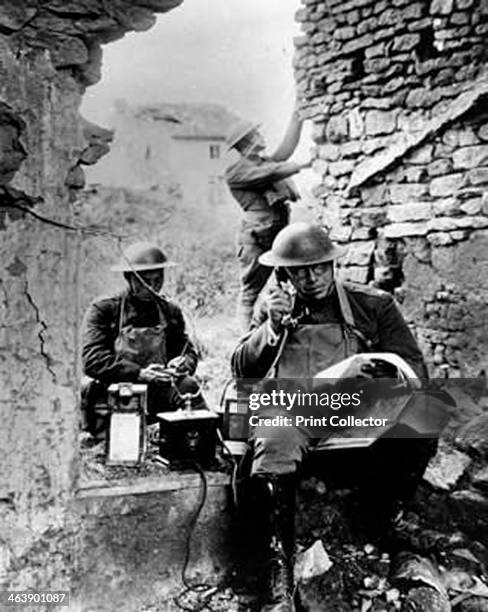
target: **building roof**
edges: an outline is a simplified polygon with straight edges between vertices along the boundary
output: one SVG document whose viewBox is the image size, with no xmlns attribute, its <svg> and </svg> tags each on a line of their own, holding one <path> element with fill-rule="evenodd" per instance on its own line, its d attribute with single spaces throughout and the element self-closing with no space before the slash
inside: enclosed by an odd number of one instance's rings
<svg viewBox="0 0 488 612">
<path fill-rule="evenodd" d="M 221 105 L 209 103 L 164 103 L 159 104 L 140 106 L 133 111 L 135 117 L 149 120 L 166 122 L 174 139 L 217 140 L 224 140 L 231 126 L 240 118 Z"/>
</svg>

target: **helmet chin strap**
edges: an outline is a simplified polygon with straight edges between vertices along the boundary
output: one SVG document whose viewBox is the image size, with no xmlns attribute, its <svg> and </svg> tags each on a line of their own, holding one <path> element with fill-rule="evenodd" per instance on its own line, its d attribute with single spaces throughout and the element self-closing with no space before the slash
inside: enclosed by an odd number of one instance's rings
<svg viewBox="0 0 488 612">
<path fill-rule="evenodd" d="M 136 296 L 140 299 L 144 301 L 148 301 L 156 299 L 160 300 L 164 299 L 162 295 L 153 289 L 142 277 L 142 276 L 135 271 L 130 272 L 133 276 L 129 282 L 129 286 L 131 293 Z M 133 282 L 136 278 L 142 286 L 147 291 L 148 299 L 145 299 L 139 295 Z"/>
</svg>

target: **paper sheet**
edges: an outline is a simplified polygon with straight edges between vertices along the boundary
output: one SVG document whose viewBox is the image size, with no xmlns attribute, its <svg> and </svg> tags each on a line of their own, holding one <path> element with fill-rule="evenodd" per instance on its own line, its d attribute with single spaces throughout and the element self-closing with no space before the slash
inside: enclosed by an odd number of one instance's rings
<svg viewBox="0 0 488 612">
<path fill-rule="evenodd" d="M 140 416 L 136 414 L 113 413 L 111 417 L 110 432 L 109 454 L 108 459 L 109 462 L 137 462 L 139 458 L 140 434 Z"/>
</svg>

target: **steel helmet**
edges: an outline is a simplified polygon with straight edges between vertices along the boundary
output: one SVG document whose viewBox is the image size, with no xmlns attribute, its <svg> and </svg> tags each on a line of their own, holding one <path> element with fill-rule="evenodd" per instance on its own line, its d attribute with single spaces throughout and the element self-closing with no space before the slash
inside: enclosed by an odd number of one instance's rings
<svg viewBox="0 0 488 612">
<path fill-rule="evenodd" d="M 271 250 L 264 253 L 259 257 L 259 262 L 265 266 L 278 267 L 288 267 L 312 265 L 334 260 L 344 254 L 346 249 L 337 245 L 330 240 L 327 230 L 316 223 L 298 222 L 289 225 L 281 230 L 274 239 Z"/>
<path fill-rule="evenodd" d="M 167 260 L 167 258 L 160 248 L 148 242 L 137 242 L 127 247 L 123 252 L 119 263 L 111 267 L 111 271 L 122 272 L 139 272 L 160 269 L 177 265 L 176 263 Z"/>
<path fill-rule="evenodd" d="M 232 149 L 234 147 L 244 138 L 260 127 L 261 123 L 254 123 L 247 120 L 239 120 L 230 130 L 226 138 L 226 142 L 228 146 L 228 149 Z"/>
</svg>

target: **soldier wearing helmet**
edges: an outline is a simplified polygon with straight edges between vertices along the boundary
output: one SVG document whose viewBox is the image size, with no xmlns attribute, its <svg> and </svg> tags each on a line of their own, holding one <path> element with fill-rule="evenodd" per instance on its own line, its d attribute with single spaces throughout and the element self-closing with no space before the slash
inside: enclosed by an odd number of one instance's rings
<svg viewBox="0 0 488 612">
<path fill-rule="evenodd" d="M 89 306 L 83 322 L 82 359 L 84 374 L 94 380 L 98 394 L 114 382 L 137 382 L 148 383 L 148 409 L 150 417 L 159 412 L 184 407 L 180 394 L 197 392 L 197 383 L 191 376 L 196 369 L 198 358 L 196 350 L 186 332 L 184 319 L 180 308 L 161 294 L 164 281 L 165 269 L 174 265 L 157 246 L 146 242 L 138 242 L 130 246 L 124 251 L 120 262 L 111 268 L 114 272 L 122 272 L 128 287 L 117 295 L 96 300 Z M 179 393 L 167 382 L 161 383 L 163 369 L 173 372 Z M 87 427 L 90 431 L 91 414 L 87 414 Z M 87 405 L 88 413 L 93 406 Z"/>
<path fill-rule="evenodd" d="M 325 229 L 314 223 L 296 223 L 283 228 L 273 242 L 272 248 L 260 257 L 261 264 L 277 270 L 280 282 L 269 293 L 253 320 L 250 332 L 241 341 L 231 358 L 235 377 L 259 379 L 271 374 L 282 379 L 305 380 L 351 355 L 373 351 L 392 352 L 403 358 L 422 380 L 427 374 L 421 353 L 391 295 L 375 288 L 337 281 L 333 263 L 345 250 L 331 241 Z M 254 495 L 251 507 L 256 511 L 252 518 L 254 525 L 267 525 L 263 539 L 267 542 L 267 596 L 263 609 L 267 612 L 290 612 L 294 610 L 292 573 L 294 509 L 296 474 L 308 449 L 315 443 L 309 431 L 292 425 L 281 429 L 278 437 L 262 438 L 250 435 L 250 485 Z M 387 525 L 398 502 L 411 495 L 436 447 L 434 439 L 385 439 L 379 438 L 360 458 L 346 459 L 344 454 L 335 455 L 337 461 L 324 463 L 326 476 L 352 465 L 352 483 L 364 486 L 364 474 L 368 475 L 368 499 L 373 500 L 371 520 L 379 529 L 383 516 Z M 370 361 L 364 368 L 363 375 L 374 378 L 389 378 L 393 375 L 386 362 Z M 358 453 L 358 449 L 345 451 L 328 451 L 338 453 Z"/>
<path fill-rule="evenodd" d="M 302 127 L 302 122 L 295 110 L 293 114 L 284 139 L 275 152 L 270 155 L 265 155 L 266 144 L 257 124 L 247 121 L 239 121 L 232 129 L 227 138 L 228 147 L 237 151 L 240 155 L 240 159 L 226 170 L 226 180 L 232 194 L 244 213 L 238 237 L 238 257 L 241 273 L 241 287 L 238 306 L 238 318 L 243 329 L 247 330 L 251 320 L 256 299 L 268 280 L 271 270 L 258 262 L 259 256 L 270 248 L 273 240 L 279 231 L 289 223 L 289 204 L 298 200 L 299 195 L 291 177 L 310 165 L 288 161 L 298 145 Z"/>
</svg>

